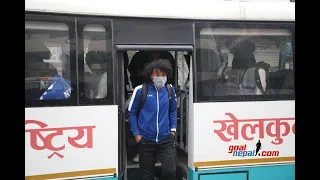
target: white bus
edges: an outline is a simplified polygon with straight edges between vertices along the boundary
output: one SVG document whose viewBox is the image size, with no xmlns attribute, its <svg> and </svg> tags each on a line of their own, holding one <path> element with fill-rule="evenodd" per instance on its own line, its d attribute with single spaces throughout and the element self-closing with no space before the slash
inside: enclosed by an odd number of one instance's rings
<svg viewBox="0 0 320 180">
<path fill-rule="evenodd" d="M 200 180 L 212 179 L 223 180 L 227 179 L 242 180 L 295 180 L 295 98 L 294 77 L 295 41 L 295 3 L 288 0 L 269 1 L 255 0 L 168 1 L 118 0 L 114 1 L 100 0 L 25 0 L 25 147 L 26 151 L 25 168 L 25 176 L 26 180 L 47 179 L 115 179 L 132 180 L 139 179 L 139 165 L 131 160 L 137 155 L 136 145 L 127 124 L 125 105 L 133 90 L 128 67 L 132 58 L 138 52 L 155 50 L 168 53 L 174 60 L 174 76 L 172 83 L 177 92 L 178 112 L 176 143 L 177 151 L 177 179 Z M 51 99 L 40 98 L 46 90 L 50 89 L 45 82 L 54 74 L 63 79 L 71 88 L 64 93 L 64 98 L 53 95 Z M 154 165 L 161 169 L 161 162 Z M 161 170 L 157 176 L 161 177 Z"/>
</svg>

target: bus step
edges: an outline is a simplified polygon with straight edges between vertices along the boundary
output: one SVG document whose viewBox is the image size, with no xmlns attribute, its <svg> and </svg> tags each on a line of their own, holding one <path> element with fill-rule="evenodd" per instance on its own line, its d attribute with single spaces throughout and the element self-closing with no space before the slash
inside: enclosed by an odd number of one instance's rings
<svg viewBox="0 0 320 180">
<path fill-rule="evenodd" d="M 128 162 L 127 167 L 127 169 L 138 168 L 139 168 L 139 163 L 135 163 L 129 164 Z M 161 165 L 160 161 L 159 163 L 158 161 L 155 165 L 156 167 L 160 167 Z"/>
<path fill-rule="evenodd" d="M 188 165 L 188 155 L 181 151 L 177 151 L 177 159 L 178 157 L 177 165 L 176 176 L 177 178 L 175 179 L 180 180 L 187 179 Z"/>
</svg>

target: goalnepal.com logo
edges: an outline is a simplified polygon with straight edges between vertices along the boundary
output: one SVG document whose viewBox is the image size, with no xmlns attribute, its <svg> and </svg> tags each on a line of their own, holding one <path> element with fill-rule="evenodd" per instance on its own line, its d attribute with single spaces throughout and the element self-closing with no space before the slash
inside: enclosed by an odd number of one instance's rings
<svg viewBox="0 0 320 180">
<path fill-rule="evenodd" d="M 268 156 L 270 157 L 279 156 L 279 151 L 268 151 L 262 150 L 262 145 L 260 141 L 261 140 L 259 140 L 256 145 L 256 147 L 251 150 L 247 150 L 247 146 L 246 144 L 242 145 L 231 145 L 230 144 L 228 153 L 233 155 L 234 156 L 242 157 L 253 156 Z"/>
</svg>

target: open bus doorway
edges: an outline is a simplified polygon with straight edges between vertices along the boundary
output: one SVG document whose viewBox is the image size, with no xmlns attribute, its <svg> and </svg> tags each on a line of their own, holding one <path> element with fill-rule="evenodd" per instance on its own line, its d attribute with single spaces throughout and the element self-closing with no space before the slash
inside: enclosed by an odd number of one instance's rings
<svg viewBox="0 0 320 180">
<path fill-rule="evenodd" d="M 177 98 L 177 122 L 176 139 L 177 161 L 177 177 L 184 176 L 186 177 L 188 164 L 187 151 L 187 143 L 188 107 L 189 94 L 188 89 L 190 60 L 192 57 L 192 51 L 169 51 L 161 50 L 159 59 L 166 59 L 170 61 L 173 69 L 173 76 L 168 82 L 174 87 Z M 132 69 L 134 61 L 138 61 L 138 66 L 145 67 L 145 64 L 152 60 L 152 53 L 149 53 L 149 56 L 144 56 L 140 54 L 148 55 L 148 52 L 157 52 L 152 50 L 145 51 L 133 50 L 129 51 L 122 51 L 120 55 L 123 59 L 123 66 L 124 92 L 124 112 L 126 112 L 134 89 L 137 85 L 134 75 L 134 70 Z M 123 117 L 123 127 L 119 130 L 123 137 L 123 142 L 122 142 L 124 151 L 122 151 L 123 159 L 125 166 L 125 172 L 124 179 L 133 180 L 140 179 L 139 160 L 138 148 L 130 128 L 127 113 Z M 156 165 L 156 177 L 161 176 L 161 164 L 158 158 Z M 181 168 L 185 169 L 183 174 Z"/>
</svg>

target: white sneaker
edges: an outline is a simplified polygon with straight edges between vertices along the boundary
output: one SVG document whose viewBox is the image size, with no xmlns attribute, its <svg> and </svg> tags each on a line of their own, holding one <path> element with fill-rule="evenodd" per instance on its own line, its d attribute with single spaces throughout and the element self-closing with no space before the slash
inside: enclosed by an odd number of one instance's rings
<svg viewBox="0 0 320 180">
<path fill-rule="evenodd" d="M 138 163 L 139 163 L 139 154 L 138 154 L 134 157 L 133 162 Z"/>
</svg>

